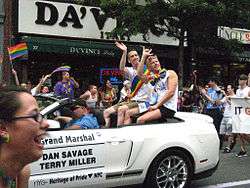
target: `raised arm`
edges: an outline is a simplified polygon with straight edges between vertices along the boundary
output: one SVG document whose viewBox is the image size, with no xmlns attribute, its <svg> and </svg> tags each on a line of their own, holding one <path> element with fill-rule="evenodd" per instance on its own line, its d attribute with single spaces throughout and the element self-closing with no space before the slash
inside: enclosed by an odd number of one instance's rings
<svg viewBox="0 0 250 188">
<path fill-rule="evenodd" d="M 15 69 L 12 68 L 12 74 L 13 74 L 16 86 L 20 86 L 20 83 L 18 78 L 17 73 L 15 70 Z"/>
<path fill-rule="evenodd" d="M 80 96 L 80 98 L 86 100 L 90 98 L 91 94 L 89 90 L 87 91 L 83 94 Z"/>
<path fill-rule="evenodd" d="M 127 56 L 127 46 L 120 42 L 115 42 L 115 44 L 122 52 L 122 56 L 120 60 L 120 62 L 119 69 L 125 71 L 126 60 Z"/>
<path fill-rule="evenodd" d="M 143 52 L 141 60 L 139 64 L 138 63 L 137 72 L 138 77 L 142 80 L 146 80 L 147 79 L 144 74 L 144 69 L 145 61 L 146 61 L 148 57 L 152 55 L 151 53 L 152 49 L 147 49 L 143 48 Z"/>
<path fill-rule="evenodd" d="M 41 88 L 44 83 L 51 75 L 52 74 L 49 74 L 45 76 L 43 75 L 40 81 L 35 88 L 35 94 L 40 93 Z"/>
<path fill-rule="evenodd" d="M 78 83 L 74 78 L 74 77 L 69 78 L 73 81 L 74 85 L 75 88 L 79 88 L 79 84 Z"/>
</svg>

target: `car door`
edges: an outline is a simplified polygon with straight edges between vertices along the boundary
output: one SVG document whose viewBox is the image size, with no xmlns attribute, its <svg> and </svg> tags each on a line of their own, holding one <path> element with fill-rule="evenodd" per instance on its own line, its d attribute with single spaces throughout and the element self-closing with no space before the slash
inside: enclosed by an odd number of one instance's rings
<svg viewBox="0 0 250 188">
<path fill-rule="evenodd" d="M 107 180 L 110 179 L 117 178 L 121 177 L 128 164 L 129 158 L 131 154 L 132 150 L 133 143 L 131 139 L 129 139 L 125 136 L 123 132 L 123 128 L 110 128 L 109 130 L 108 128 L 106 135 L 106 139 L 107 157 L 107 164 L 106 162 L 107 168 L 107 174 L 106 176 Z"/>
<path fill-rule="evenodd" d="M 37 161 L 31 164 L 31 176 L 29 182 L 29 187 L 42 187 L 46 188 L 53 187 L 81 187 L 85 186 L 96 187 L 108 186 L 109 181 L 107 180 L 121 177 L 123 171 L 126 167 L 131 150 L 132 142 L 121 137 L 120 137 L 118 133 L 120 129 L 92 129 L 90 130 L 75 130 L 53 131 L 49 132 L 48 136 L 42 140 L 44 147 L 43 156 Z"/>
</svg>

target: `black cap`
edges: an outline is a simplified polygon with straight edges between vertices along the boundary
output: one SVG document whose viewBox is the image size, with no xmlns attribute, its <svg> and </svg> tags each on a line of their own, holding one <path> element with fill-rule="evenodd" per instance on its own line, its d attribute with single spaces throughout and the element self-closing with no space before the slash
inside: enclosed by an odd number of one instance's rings
<svg viewBox="0 0 250 188">
<path fill-rule="evenodd" d="M 70 108 L 72 111 L 76 109 L 78 107 L 83 107 L 87 108 L 87 105 L 85 101 L 81 99 L 77 99 L 77 100 L 73 102 L 73 103 L 70 107 Z"/>
<path fill-rule="evenodd" d="M 244 74 L 241 74 L 239 78 L 239 80 L 248 80 L 248 76 Z"/>
</svg>

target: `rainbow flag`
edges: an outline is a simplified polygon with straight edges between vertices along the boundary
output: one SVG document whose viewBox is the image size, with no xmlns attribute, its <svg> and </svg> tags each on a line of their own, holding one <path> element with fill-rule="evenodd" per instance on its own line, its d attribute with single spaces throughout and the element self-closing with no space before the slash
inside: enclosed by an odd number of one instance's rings
<svg viewBox="0 0 250 188">
<path fill-rule="evenodd" d="M 56 72 L 59 72 L 68 71 L 72 68 L 69 66 L 62 66 L 57 68 L 50 74 L 52 74 Z"/>
<path fill-rule="evenodd" d="M 143 83 L 139 77 L 137 76 L 136 75 L 132 82 L 131 87 L 131 95 L 130 93 L 131 98 L 135 96 L 138 92 L 141 87 L 142 87 Z M 150 75 L 150 71 L 145 67 L 147 66 L 144 66 L 144 75 L 148 76 Z"/>
<path fill-rule="evenodd" d="M 14 46 L 10 47 L 8 47 L 8 51 L 9 55 L 11 61 L 17 58 L 25 56 L 27 57 L 28 53 L 28 51 L 27 44 L 25 43 L 21 43 Z"/>
</svg>

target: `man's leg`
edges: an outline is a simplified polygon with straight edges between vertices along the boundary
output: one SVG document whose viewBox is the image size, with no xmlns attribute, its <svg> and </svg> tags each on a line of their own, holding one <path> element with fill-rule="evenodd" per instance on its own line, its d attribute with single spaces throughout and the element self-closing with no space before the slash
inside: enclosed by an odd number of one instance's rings
<svg viewBox="0 0 250 188">
<path fill-rule="evenodd" d="M 241 147 L 239 154 L 238 152 L 237 157 L 240 157 L 247 156 L 246 151 L 246 143 L 245 139 L 244 134 L 239 134 L 240 140 L 240 149 Z"/>
<path fill-rule="evenodd" d="M 124 106 L 120 106 L 118 109 L 117 118 L 117 126 L 123 125 L 124 124 L 125 112 L 129 109 L 127 105 L 122 105 Z"/>
<path fill-rule="evenodd" d="M 129 109 L 125 112 L 124 125 L 126 125 L 131 124 L 132 120 L 131 121 L 131 117 L 139 113 L 139 108 L 137 107 L 135 108 Z"/>
<path fill-rule="evenodd" d="M 110 115 L 116 112 L 115 108 L 112 106 L 104 110 L 103 115 L 105 122 L 105 127 L 110 127 Z"/>
<path fill-rule="evenodd" d="M 159 109 L 152 111 L 150 111 L 144 114 L 138 118 L 137 119 L 137 123 L 139 124 L 143 124 L 148 121 L 159 119 L 161 118 L 161 113 Z"/>
</svg>

